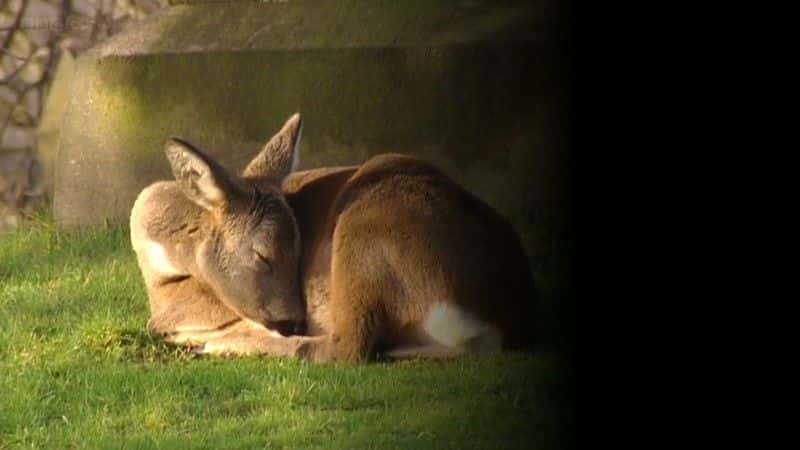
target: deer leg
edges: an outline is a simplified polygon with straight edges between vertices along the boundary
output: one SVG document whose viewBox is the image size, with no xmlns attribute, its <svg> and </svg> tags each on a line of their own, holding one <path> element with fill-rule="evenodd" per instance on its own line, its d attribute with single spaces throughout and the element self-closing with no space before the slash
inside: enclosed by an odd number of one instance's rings
<svg viewBox="0 0 800 450">
<path fill-rule="evenodd" d="M 261 355 L 279 357 L 291 357 L 304 358 L 313 353 L 313 348 L 325 341 L 324 337 L 293 336 L 285 337 L 255 324 L 249 327 L 232 330 L 228 334 L 210 339 L 195 349 L 198 354 L 219 355 Z"/>
<path fill-rule="evenodd" d="M 331 269 L 330 296 L 331 324 L 329 337 L 314 345 L 309 358 L 316 362 L 347 362 L 352 363 L 369 359 L 374 356 L 375 348 L 384 331 L 386 319 L 382 302 L 388 291 L 397 290 L 392 283 L 389 269 L 381 259 L 375 256 L 374 247 L 367 251 L 359 251 L 358 245 L 349 245 L 340 235 L 334 244 L 337 251 L 332 258 Z"/>
<path fill-rule="evenodd" d="M 158 336 L 171 343 L 182 345 L 194 345 L 228 333 L 242 321 L 240 317 L 221 303 L 213 294 L 205 289 L 193 278 L 186 279 L 152 287 L 148 291 L 151 309 L 151 317 L 148 323 L 148 328 L 151 334 Z"/>
<path fill-rule="evenodd" d="M 218 300 L 214 294 L 205 289 L 191 277 L 183 280 L 153 287 L 149 293 L 152 299 L 169 299 L 168 302 L 151 302 L 152 315 L 148 325 L 150 332 L 171 343 L 192 347 L 197 353 L 215 355 L 234 355 L 259 354 L 275 356 L 301 357 L 312 351 L 311 347 L 317 344 L 322 338 L 295 336 L 285 337 L 259 324 L 240 317 Z"/>
<path fill-rule="evenodd" d="M 336 321 L 340 324 L 331 335 L 324 337 L 308 348 L 308 358 L 315 362 L 325 363 L 338 362 L 354 363 L 371 359 L 374 355 L 374 349 L 377 339 L 377 324 L 375 315 L 367 313 L 350 320 L 342 320 Z"/>
</svg>

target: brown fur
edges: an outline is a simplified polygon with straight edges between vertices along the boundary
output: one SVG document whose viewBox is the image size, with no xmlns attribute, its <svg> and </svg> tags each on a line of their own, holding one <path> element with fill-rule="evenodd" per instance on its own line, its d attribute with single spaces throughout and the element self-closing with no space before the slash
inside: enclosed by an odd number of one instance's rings
<svg viewBox="0 0 800 450">
<path fill-rule="evenodd" d="M 530 343 L 531 318 L 529 308 L 535 292 L 527 260 L 514 229 L 492 209 L 428 163 L 412 157 L 392 154 L 376 156 L 357 167 L 319 169 L 289 174 L 300 134 L 300 118 L 295 115 L 258 155 L 239 178 L 227 175 L 218 167 L 211 167 L 223 192 L 256 188 L 278 197 L 289 207 L 279 212 L 292 215 L 283 233 L 264 234 L 260 245 L 290 253 L 292 247 L 285 242 L 296 231 L 302 238 L 297 254 L 282 260 L 283 272 L 263 281 L 270 286 L 251 299 L 228 298 L 218 292 L 220 281 L 204 279 L 198 248 L 205 236 L 216 233 L 243 212 L 235 206 L 224 206 L 225 213 L 196 206 L 210 201 L 190 198 L 209 183 L 180 183 L 166 183 L 158 183 L 144 190 L 131 213 L 132 238 L 149 291 L 151 310 L 150 329 L 173 341 L 204 345 L 204 353 L 260 353 L 281 356 L 302 356 L 318 361 L 358 361 L 382 352 L 395 357 L 449 357 L 469 352 L 525 347 Z M 270 330 L 276 322 L 298 319 L 295 306 L 304 309 L 308 336 L 282 337 Z M 166 248 L 167 260 L 183 273 L 167 276 L 169 270 L 155 274 L 152 266 L 159 261 L 143 242 L 155 240 Z M 241 241 L 242 228 L 229 232 Z M 300 296 L 290 298 L 295 286 Z M 282 180 L 282 194 L 275 188 Z M 219 193 L 211 188 L 210 199 Z"/>
</svg>

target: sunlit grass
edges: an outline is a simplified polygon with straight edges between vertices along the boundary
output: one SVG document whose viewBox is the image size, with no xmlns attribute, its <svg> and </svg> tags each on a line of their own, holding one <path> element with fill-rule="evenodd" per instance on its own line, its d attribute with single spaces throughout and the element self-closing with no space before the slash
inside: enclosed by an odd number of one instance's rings
<svg viewBox="0 0 800 450">
<path fill-rule="evenodd" d="M 200 358 L 155 340 L 146 333 L 147 300 L 125 227 L 110 226 L 64 233 L 44 219 L 0 237 L 0 448 L 34 447 L 61 448 L 557 448 L 564 437 L 559 434 L 558 422 L 566 410 L 561 401 L 561 369 L 557 359 L 547 353 L 534 356 L 515 354 L 444 362 L 418 361 L 350 366 L 316 366 L 301 361 L 259 358 L 225 359 Z"/>
</svg>

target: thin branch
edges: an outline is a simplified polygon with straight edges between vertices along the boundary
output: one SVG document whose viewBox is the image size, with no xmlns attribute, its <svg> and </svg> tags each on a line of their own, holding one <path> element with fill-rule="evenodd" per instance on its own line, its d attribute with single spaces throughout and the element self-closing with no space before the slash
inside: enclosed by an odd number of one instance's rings
<svg viewBox="0 0 800 450">
<path fill-rule="evenodd" d="M 1 126 L 0 127 L 0 140 L 5 134 L 5 132 L 11 120 L 13 113 L 16 108 L 20 103 L 21 96 L 18 96 L 17 100 L 8 110 L 8 112 L 4 118 Z"/>
<path fill-rule="evenodd" d="M 28 0 L 22 0 L 22 4 L 15 17 L 9 29 L 3 39 L 0 43 L 0 49 L 5 53 L 8 49 L 9 45 L 14 34 L 19 27 L 22 19 L 26 11 L 28 4 Z"/>
<path fill-rule="evenodd" d="M 102 3 L 101 1 L 99 7 L 95 8 L 95 15 L 93 19 L 92 27 L 89 38 L 89 41 L 93 43 L 96 42 L 97 34 L 99 26 L 99 22 L 103 12 L 102 7 Z"/>
<path fill-rule="evenodd" d="M 11 81 L 24 69 L 33 58 L 34 52 L 29 57 L 24 59 L 17 58 L 23 60 L 22 64 L 18 65 L 14 70 L 2 79 L 0 81 L 0 85 L 9 83 Z M 6 53 L 13 56 L 16 58 L 16 56 L 11 54 L 12 53 Z"/>
<path fill-rule="evenodd" d="M 18 60 L 25 61 L 26 59 L 27 58 L 23 57 L 17 55 L 13 53 L 9 50 L 5 50 L 0 48 L 0 53 L 5 54 L 12 57 L 13 58 Z"/>
</svg>

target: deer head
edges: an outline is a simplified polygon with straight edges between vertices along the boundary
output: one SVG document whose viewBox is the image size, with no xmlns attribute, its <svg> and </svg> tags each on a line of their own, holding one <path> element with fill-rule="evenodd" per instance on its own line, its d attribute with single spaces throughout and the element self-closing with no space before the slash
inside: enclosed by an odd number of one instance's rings
<svg viewBox="0 0 800 450">
<path fill-rule="evenodd" d="M 230 173 L 197 147 L 177 137 L 167 140 L 165 151 L 178 187 L 185 197 L 199 208 L 203 226 L 196 231 L 194 250 L 194 275 L 207 286 L 229 307 L 241 316 L 278 329 L 285 328 L 287 321 L 301 321 L 305 314 L 298 282 L 300 247 L 300 236 L 293 212 L 281 192 L 280 184 L 297 163 L 297 154 L 302 124 L 300 114 L 295 114 L 248 165 L 240 177 Z"/>
</svg>

